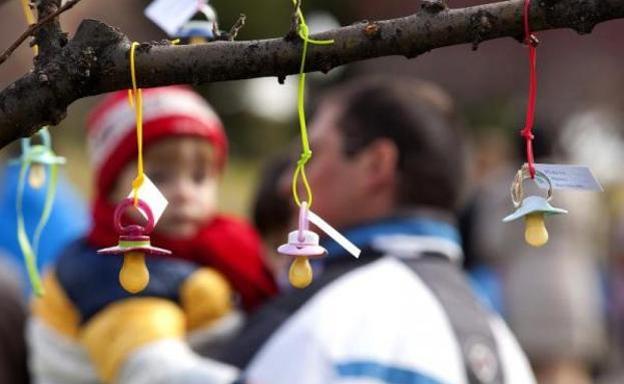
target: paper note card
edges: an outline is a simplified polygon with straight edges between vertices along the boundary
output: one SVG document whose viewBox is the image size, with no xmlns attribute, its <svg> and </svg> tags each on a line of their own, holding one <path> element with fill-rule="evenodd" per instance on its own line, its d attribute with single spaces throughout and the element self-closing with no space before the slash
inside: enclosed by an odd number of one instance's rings
<svg viewBox="0 0 624 384">
<path fill-rule="evenodd" d="M 146 203 L 150 208 L 154 217 L 154 225 L 156 225 L 164 212 L 168 204 L 168 202 L 164 196 L 160 191 L 148 177 L 144 174 L 144 181 L 142 185 L 138 190 L 138 198 Z M 134 196 L 133 191 L 127 196 L 132 199 Z M 143 217 L 147 219 L 146 215 L 139 209 Z"/>
<path fill-rule="evenodd" d="M 191 19 L 194 14 L 198 11 L 198 0 L 154 0 L 145 10 L 145 15 L 167 33 L 169 36 L 174 37 L 176 33 L 185 23 Z"/>
<path fill-rule="evenodd" d="M 546 175 L 551 181 L 553 189 L 576 189 L 590 191 L 603 191 L 602 187 L 596 179 L 590 169 L 586 166 L 556 164 L 535 164 L 535 168 Z M 548 189 L 548 182 L 536 176 L 535 180 L 539 187 L 544 189 Z"/>
<path fill-rule="evenodd" d="M 316 225 L 320 229 L 324 232 L 351 254 L 356 258 L 359 258 L 361 251 L 358 247 L 341 234 L 327 222 L 313 212 L 308 210 L 308 217 L 309 221 Z"/>
</svg>

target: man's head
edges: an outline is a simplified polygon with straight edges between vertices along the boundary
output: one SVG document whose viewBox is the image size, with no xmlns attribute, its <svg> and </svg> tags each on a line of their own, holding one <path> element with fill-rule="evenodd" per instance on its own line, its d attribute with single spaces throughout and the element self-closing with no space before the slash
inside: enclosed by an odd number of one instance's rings
<svg viewBox="0 0 624 384">
<path fill-rule="evenodd" d="M 314 154 L 308 168 L 308 176 L 314 192 L 313 210 L 339 228 L 389 216 L 401 210 L 421 207 L 452 211 L 457 205 L 463 182 L 464 173 L 462 139 L 456 123 L 452 101 L 446 93 L 432 84 L 407 78 L 376 78 L 372 79 L 358 79 L 331 92 L 323 99 L 311 126 L 311 146 Z"/>
<path fill-rule="evenodd" d="M 166 87 L 143 90 L 143 116 L 144 169 L 146 174 L 157 186 L 169 201 L 169 205 L 156 228 L 156 232 L 175 238 L 186 238 L 194 235 L 200 227 L 216 213 L 218 179 L 225 162 L 227 150 L 227 141 L 220 120 L 205 101 L 186 87 Z M 127 92 L 120 92 L 109 95 L 90 115 L 88 132 L 91 156 L 96 169 L 96 186 L 99 197 L 115 204 L 128 195 L 132 181 L 136 176 L 136 160 L 137 152 L 134 111 L 128 103 Z"/>
</svg>

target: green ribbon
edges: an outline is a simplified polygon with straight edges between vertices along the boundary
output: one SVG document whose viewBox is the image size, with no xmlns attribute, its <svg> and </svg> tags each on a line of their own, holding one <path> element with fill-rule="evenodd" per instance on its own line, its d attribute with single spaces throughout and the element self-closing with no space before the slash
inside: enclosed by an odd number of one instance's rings
<svg viewBox="0 0 624 384">
<path fill-rule="evenodd" d="M 52 210 L 57 187 L 58 175 L 58 164 L 62 163 L 64 159 L 57 157 L 49 146 L 49 134 L 47 130 L 41 134 L 48 136 L 44 138 L 44 145 L 40 145 L 30 146 L 30 139 L 22 139 L 29 142 L 23 142 L 23 147 L 25 151 L 20 159 L 20 168 L 16 203 L 17 223 L 17 239 L 24 258 L 30 282 L 34 293 L 38 296 L 42 296 L 44 293 L 37 265 L 37 256 L 41 235 L 50 217 Z M 43 210 L 35 230 L 32 243 L 29 238 L 26 231 L 23 213 L 23 198 L 28 172 L 33 164 L 41 165 L 45 165 L 50 174 L 47 186 Z M 40 162 L 43 158 L 47 162 Z"/>
<path fill-rule="evenodd" d="M 309 29 L 302 11 L 301 10 L 301 3 L 296 0 L 292 0 L 293 5 L 297 6 L 296 11 L 298 22 L 297 32 L 303 43 L 302 56 L 300 65 L 299 76 L 297 102 L 297 106 L 301 137 L 302 151 L 300 158 L 293 174 L 292 185 L 292 192 L 294 200 L 299 207 L 301 203 L 297 187 L 299 178 L 301 178 L 307 197 L 307 201 L 309 208 L 312 204 L 313 200 L 312 190 L 308 182 L 305 171 L 305 166 L 312 157 L 312 153 L 309 143 L 305 111 L 305 91 L 306 77 L 305 66 L 308 49 L 308 44 L 319 45 L 329 45 L 334 43 L 334 39 L 324 40 L 318 40 L 309 38 Z"/>
</svg>

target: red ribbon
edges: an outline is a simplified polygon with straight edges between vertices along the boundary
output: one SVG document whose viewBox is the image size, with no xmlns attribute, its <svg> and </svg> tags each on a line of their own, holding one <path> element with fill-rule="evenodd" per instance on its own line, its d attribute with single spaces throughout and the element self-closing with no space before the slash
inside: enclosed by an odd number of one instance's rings
<svg viewBox="0 0 624 384">
<path fill-rule="evenodd" d="M 525 42 L 529 48 L 529 87 L 527 108 L 526 113 L 525 125 L 520 135 L 526 140 L 526 154 L 528 166 L 531 178 L 535 178 L 535 171 L 532 142 L 534 137 L 532 132 L 534 124 L 535 114 L 536 94 L 537 86 L 536 63 L 536 49 L 538 41 L 535 35 L 531 33 L 529 23 L 529 18 L 530 0 L 525 0 L 524 11 Z"/>
</svg>

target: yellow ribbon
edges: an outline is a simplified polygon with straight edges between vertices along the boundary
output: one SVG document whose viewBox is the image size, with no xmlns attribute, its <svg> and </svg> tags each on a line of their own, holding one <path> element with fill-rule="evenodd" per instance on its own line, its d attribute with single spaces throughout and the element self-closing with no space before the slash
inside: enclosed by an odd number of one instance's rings
<svg viewBox="0 0 624 384">
<path fill-rule="evenodd" d="M 309 143 L 308 136 L 305 112 L 305 78 L 306 80 L 305 66 L 308 44 L 321 45 L 326 45 L 333 44 L 335 40 L 317 40 L 309 38 L 309 28 L 300 7 L 301 3 L 297 4 L 297 0 L 292 0 L 293 4 L 297 6 L 296 13 L 298 20 L 298 34 L 303 42 L 303 50 L 299 73 L 298 94 L 298 114 L 301 133 L 302 148 L 302 152 L 296 168 L 293 174 L 292 185 L 292 191 L 295 202 L 299 207 L 301 204 L 297 187 L 299 178 L 301 178 L 307 197 L 308 208 L 312 205 L 313 198 L 312 191 L 307 179 L 305 171 L 305 166 L 312 156 Z"/>
<path fill-rule="evenodd" d="M 132 89 L 128 89 L 129 104 L 135 110 L 138 154 L 137 167 L 137 176 L 132 182 L 134 205 L 138 206 L 138 191 L 144 182 L 143 155 L 143 119 L 142 96 L 142 89 L 138 88 L 137 85 L 135 65 L 135 51 L 139 43 L 133 42 L 130 49 L 130 68 L 132 84 Z"/>
<path fill-rule="evenodd" d="M 29 5 L 29 0 L 21 0 L 21 3 L 24 15 L 28 24 L 31 25 L 36 23 L 36 20 L 32 11 Z M 35 57 L 38 53 L 38 47 L 37 45 L 33 45 L 32 47 Z"/>
</svg>

